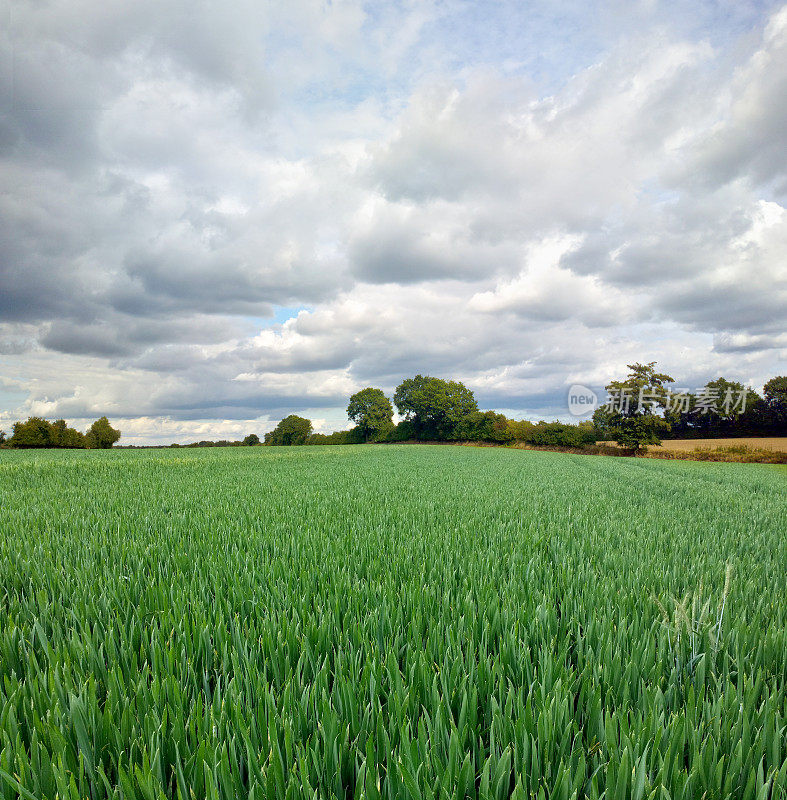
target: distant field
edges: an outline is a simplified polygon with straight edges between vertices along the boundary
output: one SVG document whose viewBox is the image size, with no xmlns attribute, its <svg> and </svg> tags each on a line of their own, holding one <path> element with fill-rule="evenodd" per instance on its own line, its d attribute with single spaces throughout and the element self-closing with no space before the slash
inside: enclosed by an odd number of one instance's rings
<svg viewBox="0 0 787 800">
<path fill-rule="evenodd" d="M 747 437 L 742 438 L 700 439 L 686 439 L 664 440 L 660 446 L 650 446 L 648 450 L 671 450 L 689 452 L 699 448 L 706 449 L 712 449 L 726 447 L 739 447 L 744 446 L 750 448 L 771 450 L 779 452 L 787 452 L 787 437 Z M 607 441 L 598 444 L 616 447 L 615 442 Z"/>
<path fill-rule="evenodd" d="M 753 437 L 747 438 L 705 439 L 686 439 L 666 440 L 662 442 L 661 449 L 689 451 L 699 448 L 712 448 L 744 445 L 753 448 L 759 448 L 787 452 L 787 437 L 766 437 L 762 438 Z M 655 446 L 650 449 L 657 449 Z"/>
<path fill-rule="evenodd" d="M 610 458 L 496 448 L 372 446 L 0 453 L 0 797 L 139 800 L 347 798 L 398 800 L 449 799 L 780 798 L 787 785 L 787 497 L 783 467 Z"/>
</svg>

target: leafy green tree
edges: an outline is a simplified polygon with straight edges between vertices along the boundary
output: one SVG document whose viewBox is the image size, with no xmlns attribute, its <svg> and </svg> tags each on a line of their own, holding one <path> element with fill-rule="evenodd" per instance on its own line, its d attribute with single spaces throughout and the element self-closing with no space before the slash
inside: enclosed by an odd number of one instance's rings
<svg viewBox="0 0 787 800">
<path fill-rule="evenodd" d="M 246 436 L 243 440 L 243 445 L 248 446 L 254 446 L 260 444 L 260 440 L 257 434 L 253 433 Z"/>
<path fill-rule="evenodd" d="M 113 444 L 119 440 L 121 432 L 111 426 L 105 415 L 94 422 L 88 430 L 86 436 L 88 447 L 92 449 L 107 449 L 111 448 Z"/>
<path fill-rule="evenodd" d="M 5 444 L 6 440 L 7 439 L 6 432 L 2 430 L 0 430 L 0 445 L 1 445 Z"/>
<path fill-rule="evenodd" d="M 61 419 L 51 424 L 51 447 L 74 449 L 81 449 L 86 447 L 86 439 L 85 435 L 73 428 L 67 426 L 65 420 Z"/>
<path fill-rule="evenodd" d="M 413 378 L 406 379 L 397 387 L 394 397 L 394 402 L 400 415 L 413 424 L 417 439 L 426 439 L 449 440 L 453 438 L 462 418 L 478 409 L 473 393 L 460 382 L 448 381 L 428 376 L 417 375 Z"/>
<path fill-rule="evenodd" d="M 66 421 L 62 419 L 60 419 L 50 424 L 50 439 L 52 447 L 64 447 L 64 443 L 66 438 L 66 432 L 68 429 Z"/>
<path fill-rule="evenodd" d="M 64 420 L 58 420 L 53 423 L 38 417 L 31 417 L 25 422 L 14 423 L 13 434 L 8 441 L 9 446 L 20 448 L 86 448 L 85 436 L 80 432 L 67 426 Z"/>
<path fill-rule="evenodd" d="M 289 415 L 278 423 L 275 429 L 265 435 L 265 444 L 277 446 L 293 446 L 305 444 L 308 437 L 312 430 L 312 424 L 310 420 L 294 415 Z"/>
<path fill-rule="evenodd" d="M 14 423 L 12 436 L 9 440 L 9 444 L 13 447 L 18 448 L 47 448 L 52 446 L 52 435 L 51 426 L 49 422 L 39 417 L 31 417 L 25 422 L 20 422 Z"/>
<path fill-rule="evenodd" d="M 748 429 L 757 427 L 755 410 L 762 404 L 762 398 L 739 382 L 720 377 L 708 382 L 695 394 L 688 394 L 685 402 L 678 407 L 668 409 L 665 413 L 665 418 L 671 425 L 673 435 L 682 435 L 712 437 L 740 434 Z"/>
<path fill-rule="evenodd" d="M 656 407 L 665 408 L 669 390 L 664 384 L 675 382 L 672 377 L 664 373 L 658 373 L 655 369 L 656 361 L 645 364 L 638 363 L 626 365 L 630 371 L 628 376 L 622 381 L 612 381 L 605 387 L 609 395 L 618 398 L 622 401 L 622 413 L 626 416 L 633 416 L 639 413 L 652 413 Z"/>
<path fill-rule="evenodd" d="M 708 382 L 703 390 L 707 397 L 712 397 L 710 406 L 717 416 L 735 419 L 749 411 L 756 403 L 759 398 L 756 393 L 737 381 L 730 381 L 720 376 L 715 380 Z"/>
<path fill-rule="evenodd" d="M 592 416 L 592 420 L 596 433 L 597 439 L 603 441 L 614 441 L 616 433 L 616 424 L 621 416 L 609 409 L 606 405 L 602 405 L 595 410 Z"/>
<path fill-rule="evenodd" d="M 670 431 L 670 423 L 659 414 L 668 404 L 668 389 L 665 384 L 675 382 L 672 377 L 664 373 L 658 373 L 655 368 L 656 362 L 638 363 L 626 365 L 630 371 L 624 380 L 611 382 L 605 387 L 611 399 L 611 406 L 598 408 L 593 417 L 599 438 L 611 438 L 621 446 L 637 452 L 651 444 L 661 444 L 661 436 Z"/>
<path fill-rule="evenodd" d="M 83 449 L 87 447 L 87 443 L 85 435 L 73 428 L 67 426 L 64 420 L 57 420 L 53 425 L 53 446 L 71 449 Z"/>
<path fill-rule="evenodd" d="M 669 423 L 657 415 L 645 413 L 621 418 L 616 428 L 615 441 L 622 447 L 638 452 L 650 445 L 660 445 L 662 436 L 670 431 Z"/>
<path fill-rule="evenodd" d="M 769 380 L 763 387 L 763 394 L 765 403 L 768 411 L 772 416 L 774 425 L 779 427 L 787 425 L 787 376 L 778 376 Z"/>
<path fill-rule="evenodd" d="M 85 435 L 73 428 L 69 427 L 64 433 L 62 447 L 72 449 L 83 449 L 87 448 L 87 441 Z"/>
<path fill-rule="evenodd" d="M 347 409 L 348 418 L 354 422 L 361 432 L 365 441 L 377 438 L 382 434 L 390 429 L 392 425 L 393 408 L 391 403 L 382 390 L 376 388 L 368 387 L 351 396 Z"/>
</svg>

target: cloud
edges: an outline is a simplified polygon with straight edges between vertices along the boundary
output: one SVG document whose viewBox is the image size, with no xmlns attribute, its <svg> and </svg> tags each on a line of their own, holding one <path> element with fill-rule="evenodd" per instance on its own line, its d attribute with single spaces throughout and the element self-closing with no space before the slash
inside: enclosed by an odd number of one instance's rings
<svg viewBox="0 0 787 800">
<path fill-rule="evenodd" d="M 737 68 L 733 78 L 721 94 L 717 121 L 697 135 L 690 152 L 693 157 L 689 162 L 690 171 L 680 176 L 689 180 L 692 175 L 704 185 L 714 187 L 740 178 L 753 184 L 768 185 L 778 195 L 784 195 L 787 190 L 787 167 L 784 156 L 785 132 L 787 128 L 787 111 L 783 99 L 787 93 L 787 7 L 783 7 L 771 16 L 766 25 L 760 46 L 747 61 Z"/>
<path fill-rule="evenodd" d="M 440 279 L 478 280 L 500 272 L 509 272 L 516 268 L 521 256 L 521 244 L 514 241 L 496 241 L 474 229 L 475 215 L 471 209 L 438 201 L 422 205 L 407 202 L 393 203 L 378 200 L 359 213 L 350 242 L 348 255 L 355 277 L 370 283 L 388 283 L 405 284 Z"/>
<path fill-rule="evenodd" d="M 583 3 L 567 3 L 558 16 L 551 4 L 502 2 L 484 8 L 462 2 L 370 4 L 356 0 L 327 4 L 303 0 L 274 7 L 191 5 L 176 1 L 128 3 L 15 3 L 0 34 L 0 349 L 15 395 L 0 412 L 1 423 L 30 413 L 84 420 L 103 413 L 121 420 L 140 439 L 161 440 L 167 422 L 178 435 L 203 438 L 212 419 L 221 432 L 274 423 L 276 415 L 307 411 L 340 428 L 347 395 L 370 383 L 391 390 L 403 377 L 421 372 L 466 380 L 485 404 L 541 415 L 559 413 L 566 385 L 573 380 L 601 385 L 634 360 L 654 360 L 686 380 L 721 375 L 757 383 L 786 368 L 787 244 L 784 102 L 787 74 L 787 8 L 741 3 L 721 14 L 712 3 L 632 4 L 608 3 L 591 16 Z M 281 324 L 273 319 L 278 307 L 307 308 Z"/>
</svg>

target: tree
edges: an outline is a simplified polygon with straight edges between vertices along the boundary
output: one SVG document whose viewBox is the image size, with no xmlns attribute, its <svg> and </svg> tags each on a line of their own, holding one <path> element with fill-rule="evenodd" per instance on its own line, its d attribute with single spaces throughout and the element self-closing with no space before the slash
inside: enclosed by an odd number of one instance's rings
<svg viewBox="0 0 787 800">
<path fill-rule="evenodd" d="M 294 415 L 290 415 L 280 421 L 274 430 L 265 435 L 265 445 L 286 446 L 304 445 L 307 439 L 312 430 L 312 424 L 310 420 Z"/>
<path fill-rule="evenodd" d="M 595 411 L 593 419 L 600 438 L 612 438 L 622 447 L 633 449 L 635 453 L 648 445 L 661 443 L 661 435 L 670 432 L 670 423 L 656 412 L 667 408 L 668 390 L 664 384 L 675 382 L 671 376 L 655 371 L 655 361 L 644 364 L 638 363 L 627 365 L 630 372 L 624 381 L 611 381 L 606 387 L 612 403 Z"/>
<path fill-rule="evenodd" d="M 119 440 L 121 433 L 118 429 L 113 429 L 105 415 L 94 422 L 88 430 L 86 436 L 88 447 L 92 449 L 107 449 L 111 448 L 113 444 Z"/>
<path fill-rule="evenodd" d="M 592 416 L 592 420 L 596 433 L 597 439 L 603 441 L 614 441 L 617 432 L 616 425 L 620 418 L 620 415 L 612 411 L 607 405 L 602 405 L 595 410 Z"/>
<path fill-rule="evenodd" d="M 394 402 L 400 415 L 413 424 L 417 438 L 443 440 L 452 439 L 462 418 L 478 409 L 473 393 L 460 382 L 448 381 L 428 376 L 417 375 L 413 378 L 406 379 L 397 387 L 394 397 Z"/>
<path fill-rule="evenodd" d="M 653 414 L 638 414 L 633 416 L 623 417 L 619 420 L 615 432 L 615 441 L 621 446 L 638 452 L 649 445 L 661 445 L 661 436 L 670 431 L 670 424 L 662 418 Z"/>
<path fill-rule="evenodd" d="M 376 388 L 368 387 L 351 396 L 347 409 L 348 418 L 354 422 L 360 430 L 365 441 L 376 438 L 383 433 L 389 431 L 392 426 L 393 406 L 382 390 Z"/>
<path fill-rule="evenodd" d="M 666 407 L 668 391 L 665 383 L 674 383 L 674 378 L 664 373 L 656 373 L 655 368 L 656 362 L 651 362 L 644 364 L 638 363 L 626 365 L 631 372 L 624 381 L 612 381 L 606 387 L 608 394 L 621 400 L 624 407 L 623 412 L 625 416 L 632 416 L 638 413 L 652 413 L 653 409 L 658 406 L 662 408 Z"/>
<path fill-rule="evenodd" d="M 412 422 L 405 420 L 401 420 L 397 425 L 392 425 L 390 429 L 384 433 L 384 441 L 389 442 L 404 442 L 409 441 L 415 438 L 415 430 Z"/>
<path fill-rule="evenodd" d="M 87 444 L 85 435 L 73 428 L 67 426 L 66 421 L 61 419 L 54 422 L 51 427 L 52 431 L 52 446 L 56 447 L 72 449 L 81 449 L 86 448 Z"/>
<path fill-rule="evenodd" d="M 246 446 L 254 446 L 260 444 L 260 440 L 257 434 L 253 433 L 248 435 L 243 439 L 242 444 Z"/>
<path fill-rule="evenodd" d="M 682 407 L 668 410 L 665 414 L 665 418 L 672 426 L 674 435 L 691 435 L 708 437 L 733 435 L 756 425 L 754 410 L 762 401 L 756 393 L 739 382 L 720 377 L 707 383 L 694 394 L 688 394 Z"/>
<path fill-rule="evenodd" d="M 18 448 L 47 448 L 52 446 L 52 427 L 49 422 L 44 419 L 37 417 L 31 417 L 25 422 L 20 422 L 14 423 L 12 436 L 9 440 L 9 444 L 13 447 Z"/>
<path fill-rule="evenodd" d="M 759 398 L 756 393 L 738 381 L 730 381 L 720 376 L 717 380 L 709 381 L 701 391 L 704 396 L 711 398 L 709 405 L 713 412 L 721 418 L 728 418 L 735 419 L 751 410 Z"/>
<path fill-rule="evenodd" d="M 60 419 L 50 424 L 50 438 L 52 447 L 63 447 L 66 438 L 67 424 L 64 419 Z"/>
<path fill-rule="evenodd" d="M 87 443 L 86 436 L 74 428 L 68 427 L 64 432 L 61 447 L 72 449 L 84 449 L 88 447 Z"/>
<path fill-rule="evenodd" d="M 0 445 L 3 445 L 6 441 L 6 432 L 2 430 L 0 430 Z"/>
<path fill-rule="evenodd" d="M 85 435 L 73 428 L 67 426 L 65 420 L 61 419 L 51 424 L 51 447 L 74 449 L 82 449 L 86 447 L 86 439 Z"/>
<path fill-rule="evenodd" d="M 772 416 L 774 425 L 780 427 L 787 425 L 787 376 L 778 376 L 771 379 L 764 385 L 763 390 L 764 400 L 768 410 Z"/>
<path fill-rule="evenodd" d="M 86 447 L 85 435 L 73 428 L 68 427 L 65 421 L 61 419 L 51 423 L 44 419 L 37 417 L 31 417 L 25 422 L 18 422 L 14 424 L 12 437 L 6 442 L 9 446 L 19 448 L 76 448 L 81 449 Z"/>
</svg>

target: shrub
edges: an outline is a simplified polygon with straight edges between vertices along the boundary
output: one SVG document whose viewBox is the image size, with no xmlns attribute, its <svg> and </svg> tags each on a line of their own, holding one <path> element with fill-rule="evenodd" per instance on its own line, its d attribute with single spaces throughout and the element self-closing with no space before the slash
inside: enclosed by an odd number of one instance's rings
<svg viewBox="0 0 787 800">
<path fill-rule="evenodd" d="M 505 416 L 491 411 L 482 412 L 474 411 L 464 416 L 457 427 L 453 439 L 464 441 L 482 441 L 503 443 L 512 441 L 514 437 Z"/>
<path fill-rule="evenodd" d="M 528 438 L 531 433 L 536 427 L 534 423 L 524 420 L 512 420 L 510 419 L 506 422 L 514 440 L 521 441 L 528 441 Z"/>
<path fill-rule="evenodd" d="M 314 433 L 310 434 L 305 443 L 308 445 L 342 445 L 363 443 L 365 441 L 363 431 L 357 426 L 348 430 L 333 432 L 329 434 Z"/>
<path fill-rule="evenodd" d="M 594 428 L 590 426 L 573 425 L 556 422 L 550 423 L 540 422 L 527 434 L 524 440 L 531 444 L 539 446 L 554 446 L 580 448 L 596 442 L 596 436 Z"/>
<path fill-rule="evenodd" d="M 401 442 L 413 440 L 416 436 L 415 427 L 411 421 L 403 420 L 389 430 L 386 434 L 385 438 L 380 441 L 388 442 Z"/>
</svg>

